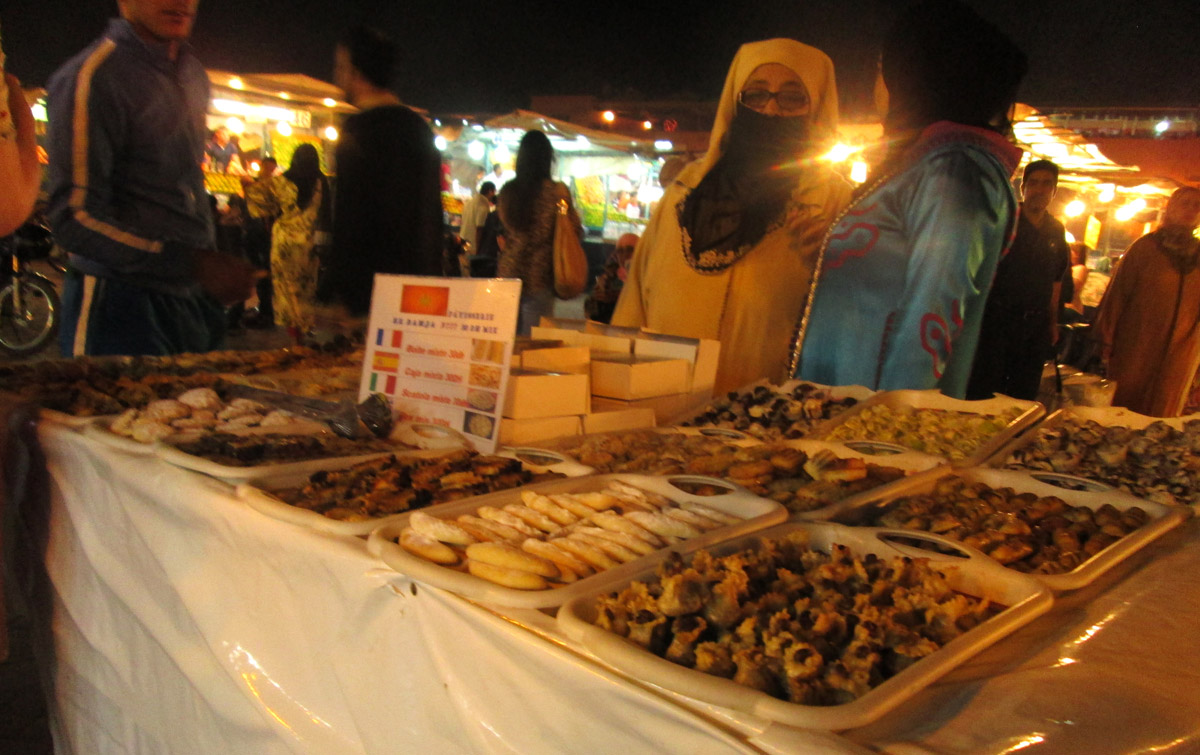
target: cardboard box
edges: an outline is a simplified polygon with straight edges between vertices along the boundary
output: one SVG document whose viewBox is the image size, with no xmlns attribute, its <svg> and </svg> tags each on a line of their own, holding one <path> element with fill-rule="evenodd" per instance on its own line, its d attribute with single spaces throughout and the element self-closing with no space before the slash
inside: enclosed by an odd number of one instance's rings
<svg viewBox="0 0 1200 755">
<path fill-rule="evenodd" d="M 690 404 L 690 398 L 688 394 L 678 394 L 635 400 L 623 400 L 613 399 L 597 396 L 592 397 L 591 407 L 594 414 L 642 409 L 648 409 L 654 412 L 657 425 L 666 424 L 687 409 Z"/>
<path fill-rule="evenodd" d="M 503 413 L 504 417 L 521 419 L 585 414 L 589 407 L 589 376 L 585 374 L 572 374 L 513 369 L 510 373 Z"/>
<path fill-rule="evenodd" d="M 586 332 L 588 320 L 584 319 L 564 318 L 548 317 L 542 316 L 539 321 L 538 326 L 546 328 L 552 328 L 582 332 Z"/>
<path fill-rule="evenodd" d="M 563 346 L 563 341 L 556 339 L 545 339 L 537 340 L 525 337 L 519 337 L 514 341 L 513 350 L 514 357 L 527 351 L 539 349 L 557 348 Z"/>
<path fill-rule="evenodd" d="M 590 374 L 591 353 L 589 348 L 581 346 L 568 347 L 564 347 L 527 350 L 522 353 L 520 366 L 524 369 L 575 374 Z"/>
<path fill-rule="evenodd" d="M 692 394 L 694 400 L 704 400 L 710 398 L 714 389 L 720 351 L 720 342 L 716 340 L 688 338 L 643 331 L 642 335 L 634 341 L 633 350 L 634 355 L 685 359 L 692 365 L 690 383 L 687 393 Z"/>
<path fill-rule="evenodd" d="M 594 412 L 583 416 L 583 434 L 624 431 L 655 427 L 657 423 L 653 408 L 628 408 L 609 411 Z"/>
<path fill-rule="evenodd" d="M 560 340 L 565 345 L 587 347 L 593 351 L 614 352 L 628 354 L 632 352 L 633 339 L 625 336 L 616 336 L 587 333 L 578 330 L 536 326 L 531 329 L 531 336 L 535 339 L 551 339 Z"/>
<path fill-rule="evenodd" d="M 503 418 L 500 423 L 499 440 L 500 445 L 529 445 L 561 437 L 580 434 L 582 427 L 580 416 L 562 416 L 560 417 L 530 418 L 522 419 Z"/>
<path fill-rule="evenodd" d="M 664 359 L 652 357 L 640 357 L 629 354 L 609 353 L 593 353 L 591 365 L 592 395 L 625 400 L 632 400 L 683 393 L 689 391 L 691 367 L 687 361 L 680 359 Z"/>
</svg>

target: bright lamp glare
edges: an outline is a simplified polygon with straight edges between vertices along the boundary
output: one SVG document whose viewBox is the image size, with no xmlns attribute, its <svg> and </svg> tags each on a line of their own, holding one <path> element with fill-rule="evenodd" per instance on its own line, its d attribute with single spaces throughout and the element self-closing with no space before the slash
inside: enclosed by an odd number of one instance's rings
<svg viewBox="0 0 1200 755">
<path fill-rule="evenodd" d="M 642 126 L 644 130 L 650 130 L 653 128 L 653 124 L 649 119 L 643 122 Z"/>
<path fill-rule="evenodd" d="M 287 137 L 292 135 L 292 129 L 290 124 L 285 121 L 281 121 L 276 124 L 276 131 L 282 136 Z"/>
<path fill-rule="evenodd" d="M 443 151 L 447 148 L 448 144 L 447 140 L 441 135 L 437 135 L 435 138 L 435 146 L 439 151 Z"/>
<path fill-rule="evenodd" d="M 1126 222 L 1132 219 L 1146 208 L 1146 202 L 1143 198 L 1138 198 L 1118 209 L 1115 214 L 1116 219 L 1122 222 Z"/>
<path fill-rule="evenodd" d="M 868 164 L 862 161 L 855 161 L 851 167 L 850 177 L 852 181 L 858 184 L 864 183 L 866 181 L 868 174 Z"/>
<path fill-rule="evenodd" d="M 485 145 L 481 142 L 477 141 L 473 141 L 469 143 L 467 150 L 469 157 L 473 160 L 478 162 L 484 159 L 486 151 Z"/>
<path fill-rule="evenodd" d="M 1155 131 L 1160 134 L 1163 133 L 1169 129 L 1171 125 L 1169 120 L 1164 119 L 1155 125 Z"/>
<path fill-rule="evenodd" d="M 1112 184 L 1103 185 L 1097 200 L 1102 203 L 1108 203 L 1113 201 L 1116 195 L 1115 188 Z"/>
<path fill-rule="evenodd" d="M 337 141 L 339 137 L 339 133 L 336 127 L 330 125 L 325 128 L 324 131 L 325 138 L 330 141 Z"/>
<path fill-rule="evenodd" d="M 1082 201 L 1077 199 L 1067 204 L 1064 210 L 1064 213 L 1067 217 L 1072 218 L 1082 215 L 1086 208 L 1086 204 Z"/>
<path fill-rule="evenodd" d="M 839 143 L 834 145 L 824 157 L 828 161 L 835 163 L 843 162 L 859 150 L 846 144 Z"/>
<path fill-rule="evenodd" d="M 1066 230 L 1065 235 L 1065 239 L 1070 243 L 1075 243 L 1076 239 L 1073 234 Z"/>
<path fill-rule="evenodd" d="M 615 121 L 616 115 L 613 111 L 609 110 L 605 110 L 601 115 L 602 119 L 607 123 L 612 123 Z"/>
</svg>

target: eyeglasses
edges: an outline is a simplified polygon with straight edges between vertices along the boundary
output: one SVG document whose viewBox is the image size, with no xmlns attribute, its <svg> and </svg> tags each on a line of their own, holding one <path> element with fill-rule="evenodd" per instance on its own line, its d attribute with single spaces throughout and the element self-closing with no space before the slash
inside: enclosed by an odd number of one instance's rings
<svg viewBox="0 0 1200 755">
<path fill-rule="evenodd" d="M 796 89 L 783 90 L 778 92 L 773 92 L 763 89 L 748 89 L 740 92 L 738 98 L 740 103 L 754 110 L 763 110 L 773 98 L 781 111 L 792 112 L 803 110 L 809 106 L 809 99 L 806 92 Z"/>
</svg>

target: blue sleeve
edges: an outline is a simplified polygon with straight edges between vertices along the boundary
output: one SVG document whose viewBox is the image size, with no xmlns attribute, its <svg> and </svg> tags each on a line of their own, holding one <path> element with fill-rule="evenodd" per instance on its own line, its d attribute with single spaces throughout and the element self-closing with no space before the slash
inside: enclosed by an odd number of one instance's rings
<svg viewBox="0 0 1200 755">
<path fill-rule="evenodd" d="M 1009 232 L 1013 208 L 1011 189 L 998 171 L 987 170 L 968 154 L 952 152 L 932 157 L 907 202 L 905 214 L 908 232 L 909 260 L 902 303 L 889 326 L 890 334 L 879 389 L 910 388 L 934 389 L 961 382 L 964 390 L 976 347 L 984 303 Z M 961 391 L 948 390 L 953 395 Z"/>
<path fill-rule="evenodd" d="M 185 280 L 191 277 L 194 261 L 194 250 L 185 245 L 143 235 L 137 226 L 116 220 L 113 204 L 114 169 L 128 129 L 128 114 L 122 106 L 115 82 L 105 75 L 104 58 L 111 49 L 102 43 L 84 60 L 80 69 L 63 69 L 50 83 L 48 97 L 48 148 L 50 167 L 48 216 L 59 244 L 68 251 L 99 263 L 118 274 L 151 276 L 166 280 Z"/>
</svg>

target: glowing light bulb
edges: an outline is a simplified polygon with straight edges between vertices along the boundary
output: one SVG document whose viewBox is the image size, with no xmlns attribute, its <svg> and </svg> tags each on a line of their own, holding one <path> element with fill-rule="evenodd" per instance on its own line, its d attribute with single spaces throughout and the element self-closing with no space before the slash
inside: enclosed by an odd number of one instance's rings
<svg viewBox="0 0 1200 755">
<path fill-rule="evenodd" d="M 1087 209 L 1086 204 L 1082 201 L 1077 199 L 1067 204 L 1064 210 L 1065 217 L 1073 218 L 1082 215 Z"/>
<path fill-rule="evenodd" d="M 281 121 L 276 124 L 276 130 L 281 136 L 288 137 L 292 135 L 292 127 L 285 121 Z"/>
<path fill-rule="evenodd" d="M 328 125 L 324 130 L 324 134 L 326 139 L 330 141 L 337 141 L 340 135 L 336 127 L 332 125 Z"/>
<path fill-rule="evenodd" d="M 643 122 L 642 126 L 644 130 L 650 130 L 653 128 L 653 124 L 649 119 Z"/>
<path fill-rule="evenodd" d="M 856 161 L 851 165 L 850 178 L 853 182 L 859 184 L 863 183 L 867 180 L 868 172 L 868 164 L 862 161 Z"/>
<path fill-rule="evenodd" d="M 601 114 L 601 118 L 607 123 L 612 123 L 615 121 L 616 115 L 612 110 L 606 110 Z"/>
<path fill-rule="evenodd" d="M 824 155 L 824 159 L 834 163 L 838 163 L 843 162 L 858 151 L 858 149 L 845 144 L 837 143 Z"/>
<path fill-rule="evenodd" d="M 234 77 L 228 80 L 229 87 L 238 90 L 244 90 L 244 83 L 240 78 Z"/>
<path fill-rule="evenodd" d="M 1111 184 L 1106 184 L 1099 187 L 1100 191 L 1098 198 L 1099 203 L 1108 203 L 1113 201 L 1116 195 L 1115 186 Z"/>
<path fill-rule="evenodd" d="M 439 151 L 443 151 L 447 148 L 448 144 L 447 140 L 442 135 L 437 135 L 435 138 L 435 146 Z"/>
<path fill-rule="evenodd" d="M 331 108 L 337 106 L 337 101 L 332 98 L 323 98 L 323 104 L 327 107 Z"/>
</svg>

